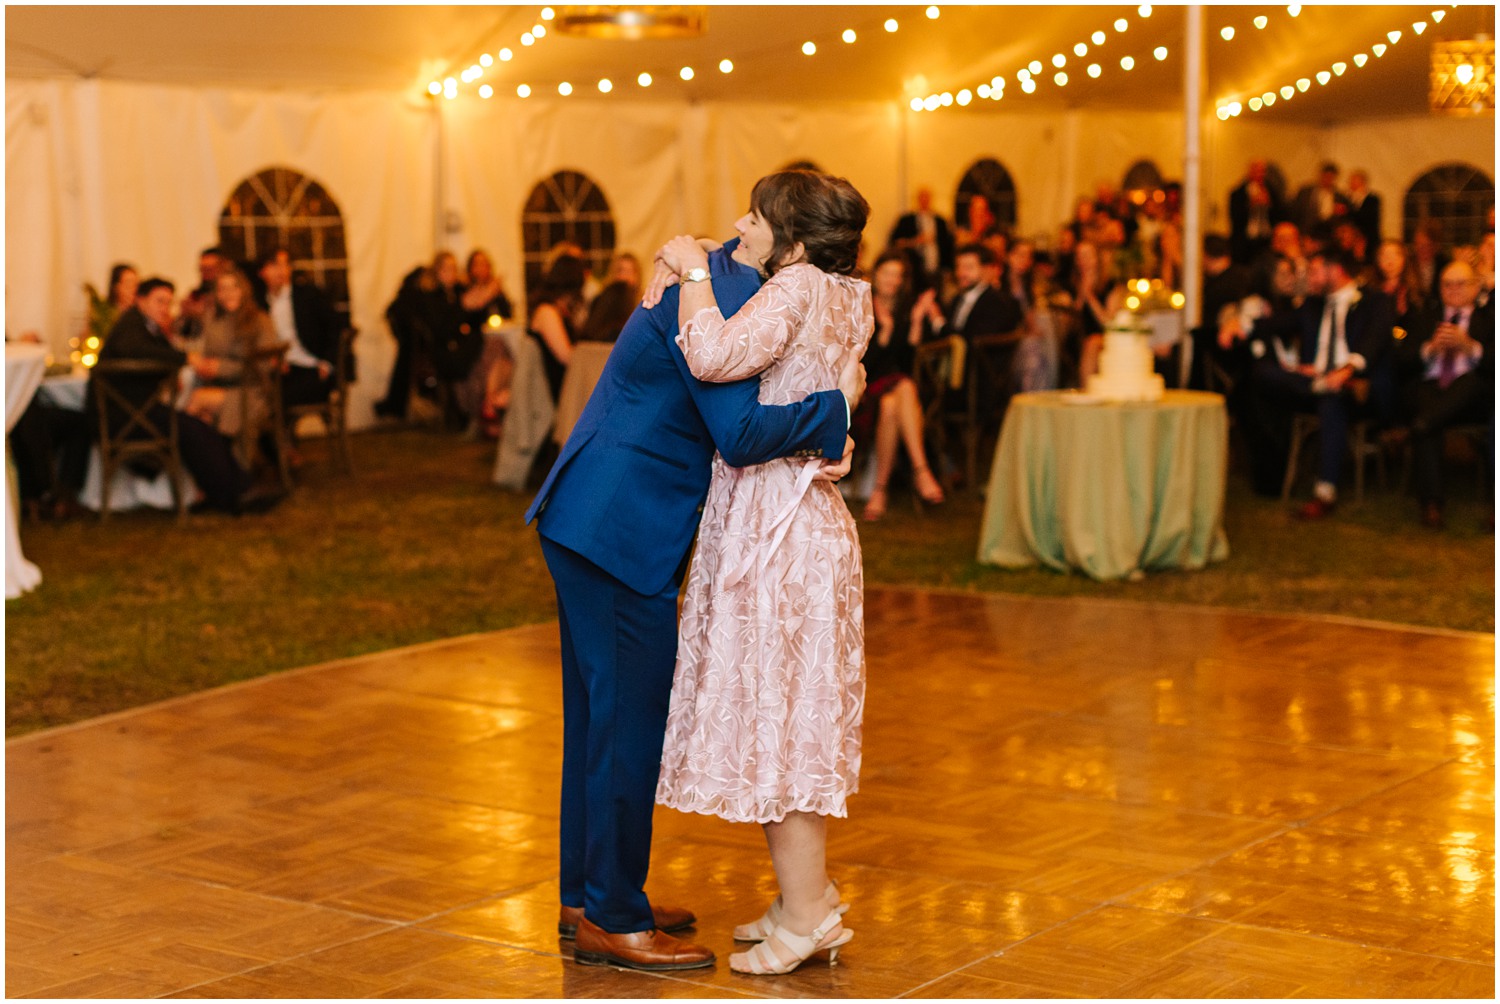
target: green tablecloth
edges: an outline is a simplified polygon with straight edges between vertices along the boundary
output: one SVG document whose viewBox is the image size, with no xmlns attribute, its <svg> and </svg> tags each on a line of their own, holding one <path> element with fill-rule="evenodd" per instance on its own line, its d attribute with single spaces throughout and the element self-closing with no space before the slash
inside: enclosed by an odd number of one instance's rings
<svg viewBox="0 0 1500 1004">
<path fill-rule="evenodd" d="M 977 560 L 1014 569 L 1042 564 L 1060 571 L 1075 569 L 1100 580 L 1128 577 L 1140 572 L 1172 568 L 1197 569 L 1229 555 L 1222 524 L 1227 456 L 1227 417 L 1221 395 L 1170 389 L 1159 403 L 1083 403 L 1076 391 L 1018 394 L 1011 403 L 994 459 Z"/>
</svg>

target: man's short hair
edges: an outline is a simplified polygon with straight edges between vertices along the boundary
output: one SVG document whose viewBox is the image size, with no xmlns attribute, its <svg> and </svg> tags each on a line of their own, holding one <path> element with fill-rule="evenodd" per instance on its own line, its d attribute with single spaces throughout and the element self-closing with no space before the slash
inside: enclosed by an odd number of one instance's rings
<svg viewBox="0 0 1500 1004">
<path fill-rule="evenodd" d="M 152 277 L 143 281 L 137 286 L 136 299 L 144 298 L 158 289 L 164 288 L 171 292 L 175 292 L 175 285 L 165 278 L 157 277 Z"/>
<path fill-rule="evenodd" d="M 216 245 L 203 249 L 200 253 L 200 258 L 211 255 L 221 258 L 228 258 L 221 246 Z"/>
<path fill-rule="evenodd" d="M 957 249 L 955 257 L 963 255 L 973 255 L 977 256 L 981 265 L 985 266 L 998 264 L 998 259 L 992 249 L 986 245 L 978 243 L 970 243 Z"/>
<path fill-rule="evenodd" d="M 1324 249 L 1315 256 L 1323 259 L 1326 265 L 1338 266 L 1348 277 L 1357 277 L 1361 270 L 1360 263 L 1353 253 L 1341 247 L 1333 246 Z"/>
<path fill-rule="evenodd" d="M 1320 173 L 1328 173 L 1339 174 L 1339 167 L 1332 161 L 1325 161 L 1320 168 Z"/>
<path fill-rule="evenodd" d="M 1230 244 L 1227 237 L 1219 233 L 1210 233 L 1204 236 L 1203 248 L 1205 256 L 1211 258 L 1230 257 Z"/>
<path fill-rule="evenodd" d="M 276 247 L 264 252 L 257 257 L 255 264 L 256 273 L 258 273 L 275 260 L 278 256 L 284 252 L 283 248 Z"/>
</svg>

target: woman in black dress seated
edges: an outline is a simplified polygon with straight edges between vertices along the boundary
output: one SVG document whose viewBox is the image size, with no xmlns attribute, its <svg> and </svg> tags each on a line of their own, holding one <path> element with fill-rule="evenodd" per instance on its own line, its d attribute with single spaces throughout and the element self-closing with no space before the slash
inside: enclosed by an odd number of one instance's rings
<svg viewBox="0 0 1500 1004">
<path fill-rule="evenodd" d="M 564 255 L 557 258 L 549 270 L 540 288 L 530 297 L 531 311 L 528 323 L 528 335 L 537 341 L 542 349 L 544 368 L 552 397 L 556 400 L 577 338 L 574 333 L 572 317 L 582 302 L 585 267 L 582 260 L 571 255 Z"/>
<path fill-rule="evenodd" d="M 902 254 L 888 251 L 877 260 L 872 271 L 872 295 L 876 325 L 863 360 L 867 377 L 867 389 L 853 417 L 850 434 L 860 449 L 866 449 L 874 439 L 875 486 L 862 513 L 867 523 L 882 519 L 888 504 L 888 485 L 900 446 L 904 445 L 912 466 L 915 492 L 929 506 L 944 502 L 944 491 L 930 470 L 923 440 L 923 412 L 911 374 L 916 345 L 921 341 L 921 319 L 912 319 L 914 302 L 907 279 L 907 262 Z"/>
</svg>

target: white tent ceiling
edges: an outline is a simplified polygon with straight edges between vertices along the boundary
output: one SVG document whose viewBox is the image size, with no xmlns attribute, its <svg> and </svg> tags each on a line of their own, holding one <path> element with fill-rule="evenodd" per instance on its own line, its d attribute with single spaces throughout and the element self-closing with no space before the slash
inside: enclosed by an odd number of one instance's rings
<svg viewBox="0 0 1500 1004">
<path fill-rule="evenodd" d="M 1135 5 L 941 6 L 939 18 L 929 19 L 923 6 L 710 6 L 707 33 L 691 40 L 622 42 L 569 38 L 553 30 L 531 47 L 520 44 L 521 34 L 541 22 L 541 6 L 7 6 L 6 73 L 12 76 L 78 76 L 161 83 L 315 91 L 328 89 L 402 91 L 425 96 L 426 86 L 508 46 L 516 56 L 489 68 L 482 80 L 462 88 L 459 100 L 478 101 L 474 88 L 489 81 L 500 99 L 511 99 L 519 83 L 550 95 L 566 80 L 578 95 L 603 100 L 909 101 L 910 97 L 974 87 L 996 75 L 1006 77 L 1004 107 L 1053 111 L 1068 108 L 1168 109 L 1180 107 L 1184 14 L 1181 6 L 1157 6 L 1144 19 Z M 1427 107 L 1429 52 L 1434 39 L 1465 39 L 1495 31 L 1493 5 L 1303 6 L 1296 18 L 1279 6 L 1208 6 L 1207 79 L 1209 103 L 1273 91 L 1341 61 L 1349 65 L 1345 74 L 1258 114 L 1261 121 L 1309 124 L 1422 113 Z M 1023 94 L 1016 73 L 1036 59 L 1045 65 L 1036 94 Z M 1382 42 L 1390 48 L 1357 69 L 1352 57 Z M 1069 84 L 1056 86 L 1052 56 L 1065 55 Z M 596 83 L 604 76 L 615 82 L 613 93 L 601 98 Z M 642 70 L 656 78 L 650 89 L 634 83 Z M 678 79 L 682 65 L 696 68 L 692 82 Z M 727 57 L 735 66 L 727 76 L 716 68 Z M 1137 62 L 1129 73 L 1119 67 L 1126 54 Z M 1090 80 L 1086 67 L 1097 60 L 1102 72 Z M 889 17 L 900 23 L 894 34 L 882 28 Z M 818 45 L 816 55 L 802 55 L 807 40 Z M 1225 25 L 1236 29 L 1232 41 L 1219 37 Z M 1167 47 L 1166 60 L 1152 58 L 1157 46 Z M 841 40 L 845 28 L 856 32 L 853 44 Z M 1073 52 L 1079 42 L 1090 48 L 1082 59 Z M 1096 30 L 1107 35 L 1101 46 L 1090 40 Z"/>
</svg>

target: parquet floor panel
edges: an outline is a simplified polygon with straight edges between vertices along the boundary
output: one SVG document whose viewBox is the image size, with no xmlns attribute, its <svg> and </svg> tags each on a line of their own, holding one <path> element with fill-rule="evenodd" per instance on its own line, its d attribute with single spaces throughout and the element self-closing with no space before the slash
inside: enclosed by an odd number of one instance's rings
<svg viewBox="0 0 1500 1004">
<path fill-rule="evenodd" d="M 714 969 L 659 975 L 577 965 L 557 934 L 556 835 L 561 723 L 555 623 L 460 638 L 293 671 L 8 742 L 6 992 L 11 997 L 841 998 L 930 997 L 1491 997 L 1494 991 L 1494 637 L 1213 610 L 879 589 L 866 598 L 869 674 L 861 787 L 847 820 L 830 821 L 830 859 L 857 935 L 834 968 L 817 961 L 786 977 L 752 979 L 728 971 L 731 926 L 759 914 L 776 890 L 759 828 L 665 811 L 658 813 L 651 895 L 697 911 L 696 938 L 720 953 Z"/>
</svg>

